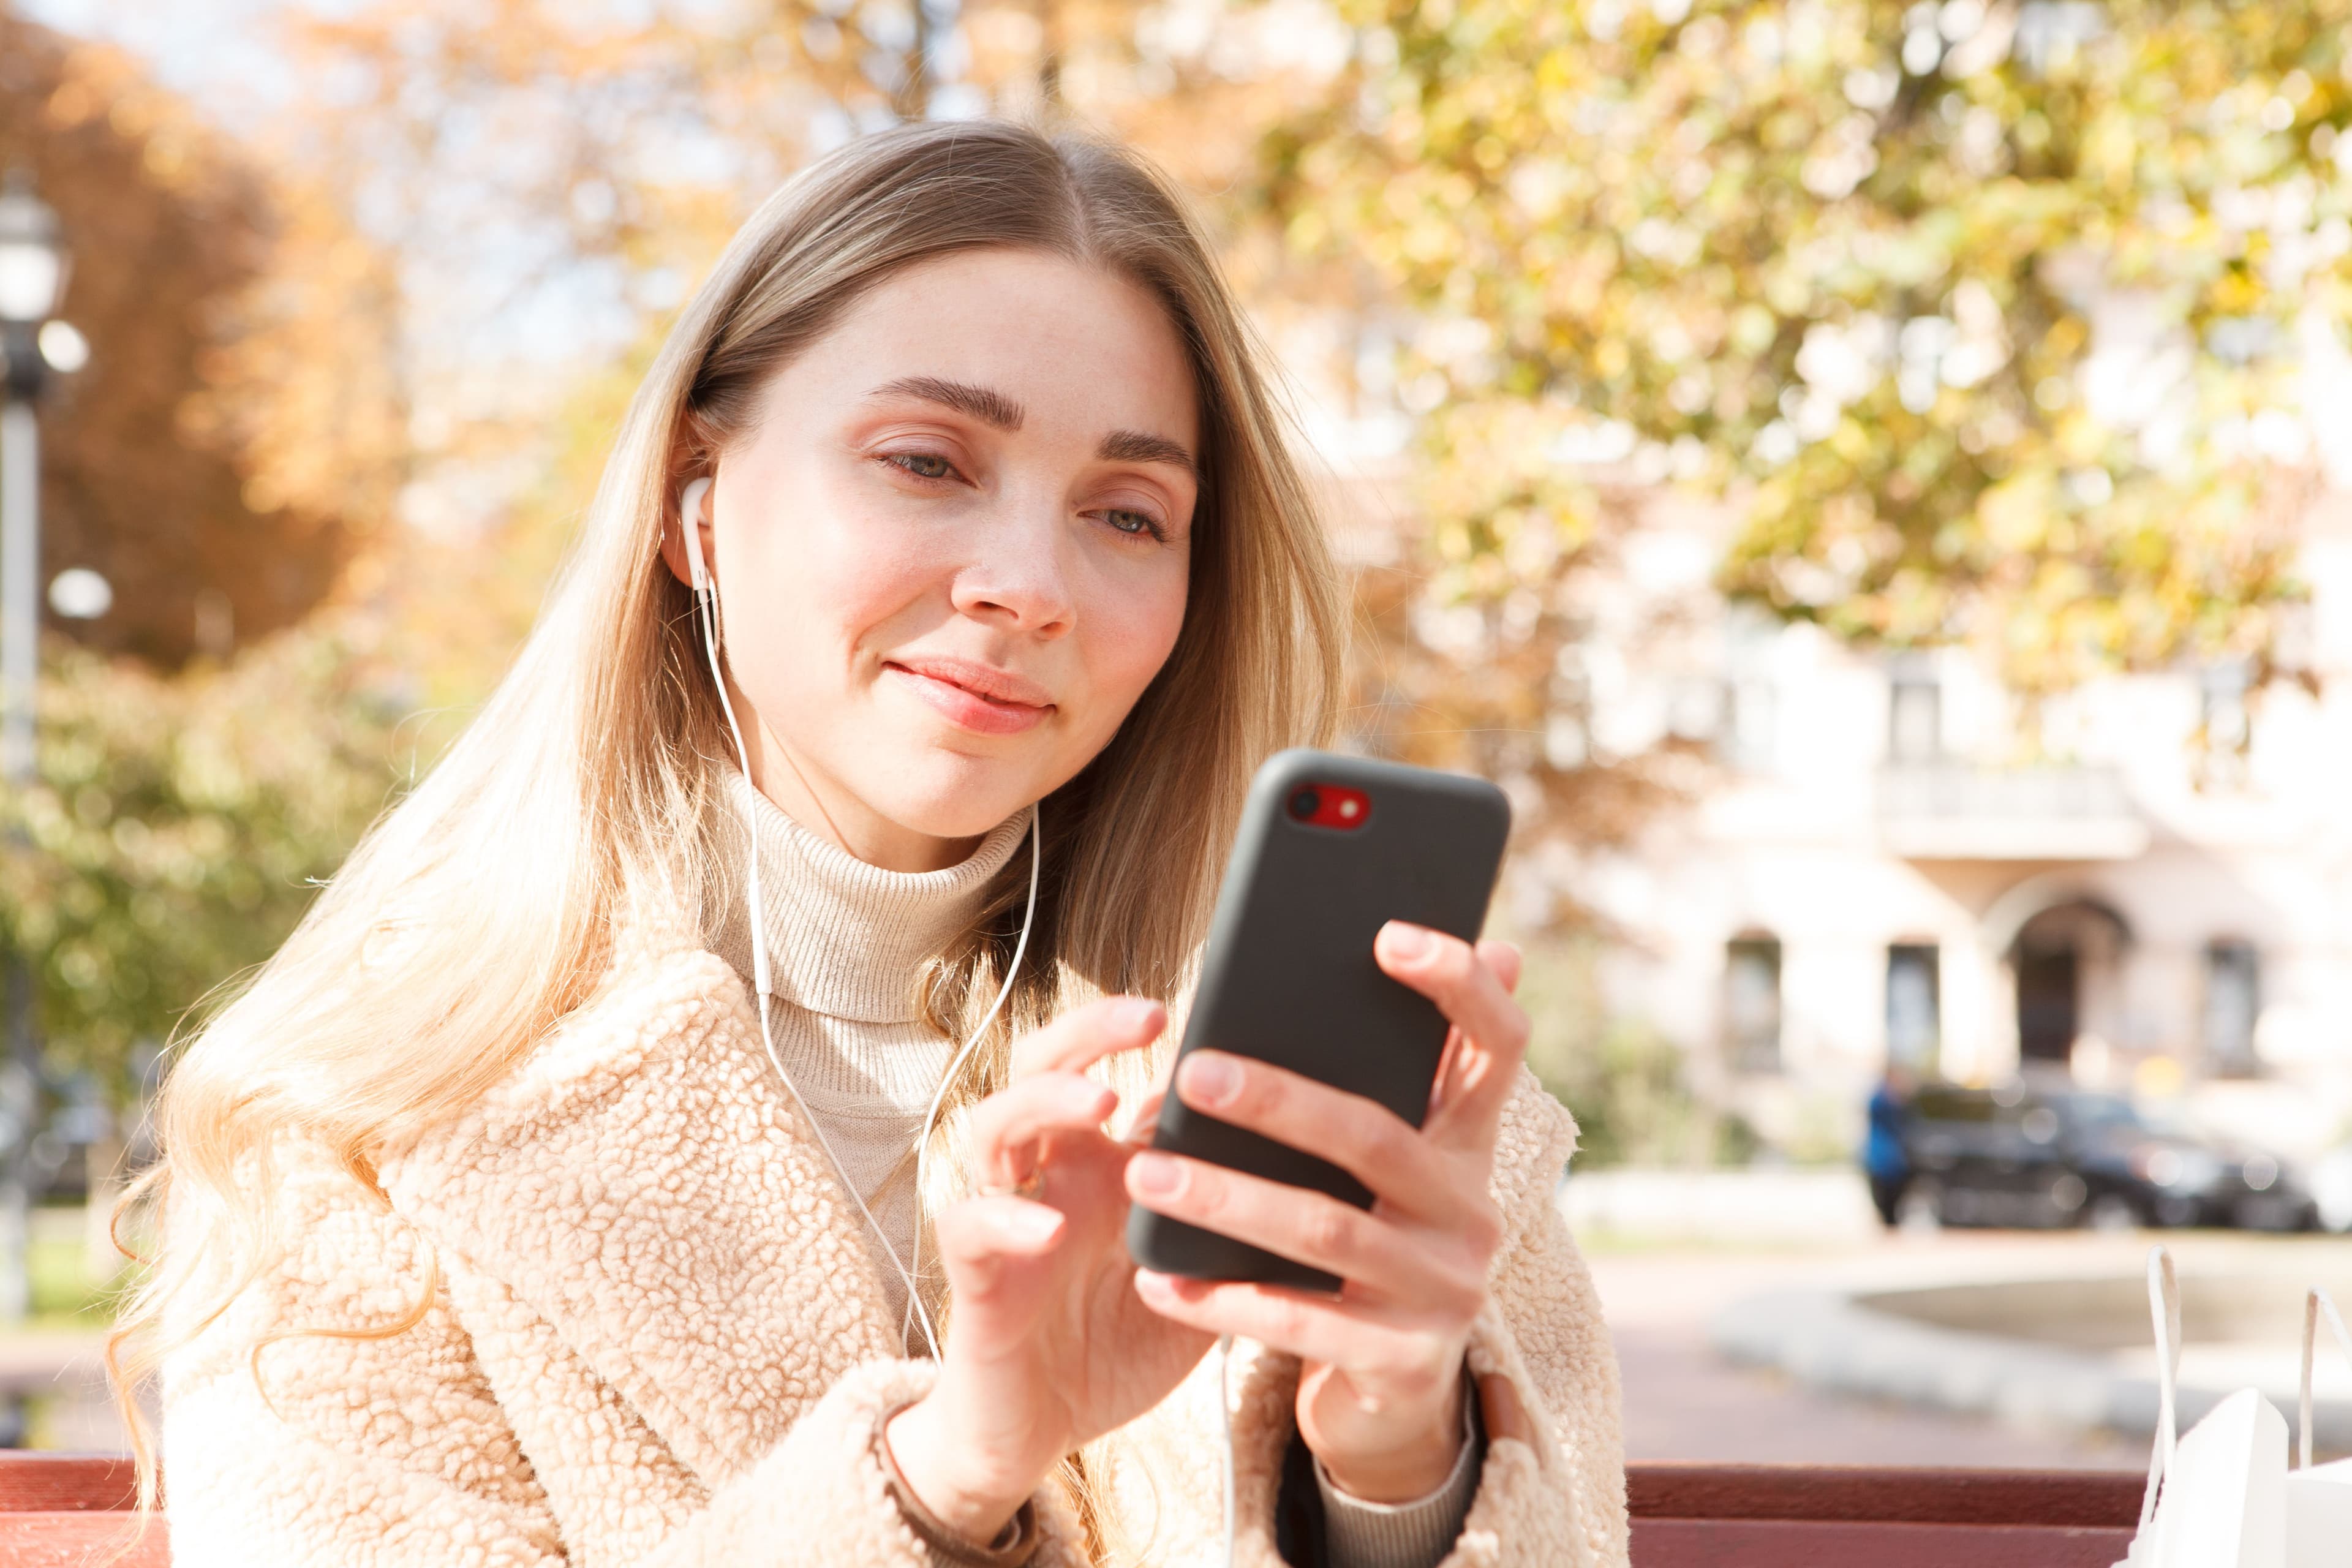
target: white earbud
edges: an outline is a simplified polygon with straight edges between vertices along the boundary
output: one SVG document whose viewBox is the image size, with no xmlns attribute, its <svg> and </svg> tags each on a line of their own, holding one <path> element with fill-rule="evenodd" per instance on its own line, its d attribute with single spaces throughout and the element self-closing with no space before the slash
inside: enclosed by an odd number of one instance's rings
<svg viewBox="0 0 2352 1568">
<path fill-rule="evenodd" d="M 712 574 L 705 560 L 701 527 L 701 509 L 712 485 L 711 478 L 705 476 L 690 481 L 682 490 L 679 504 L 682 534 L 689 563 L 691 590 L 698 595 L 713 592 Z"/>
</svg>

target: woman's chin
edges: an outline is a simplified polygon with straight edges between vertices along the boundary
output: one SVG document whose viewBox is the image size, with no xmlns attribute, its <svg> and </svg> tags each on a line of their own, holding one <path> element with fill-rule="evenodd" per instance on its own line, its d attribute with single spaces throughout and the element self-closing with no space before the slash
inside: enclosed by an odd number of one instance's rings
<svg viewBox="0 0 2352 1568">
<path fill-rule="evenodd" d="M 1024 771 L 963 759 L 940 759 L 935 756 L 894 771 L 892 783 L 868 800 L 885 816 L 906 830 L 939 839 L 971 839 L 983 837 L 1051 791 Z"/>
</svg>

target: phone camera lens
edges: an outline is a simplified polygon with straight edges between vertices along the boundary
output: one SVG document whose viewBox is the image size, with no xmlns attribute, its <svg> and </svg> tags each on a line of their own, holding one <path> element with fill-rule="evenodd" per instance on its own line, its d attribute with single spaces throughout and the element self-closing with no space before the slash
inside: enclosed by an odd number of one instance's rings
<svg viewBox="0 0 2352 1568">
<path fill-rule="evenodd" d="M 1294 792 L 1289 800 L 1290 814 L 1296 818 L 1302 821 L 1313 819 L 1319 808 L 1321 802 L 1318 791 L 1312 787 L 1304 787 Z"/>
</svg>

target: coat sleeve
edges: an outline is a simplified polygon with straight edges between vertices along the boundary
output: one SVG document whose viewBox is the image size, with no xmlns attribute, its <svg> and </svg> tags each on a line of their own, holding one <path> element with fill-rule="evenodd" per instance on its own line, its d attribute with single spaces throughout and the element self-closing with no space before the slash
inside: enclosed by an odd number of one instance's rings
<svg viewBox="0 0 2352 1568">
<path fill-rule="evenodd" d="M 572 1378 L 562 1345 L 514 1343 L 515 1320 L 499 1321 L 496 1284 L 454 1270 L 436 1280 L 414 1232 L 395 1218 L 341 1201 L 304 1217 L 294 1252 L 165 1361 L 163 1389 L 164 1481 L 174 1568 L 638 1568 L 817 1564 L 831 1568 L 931 1568 L 931 1559 L 898 1510 L 872 1446 L 878 1416 L 927 1387 L 928 1363 L 867 1362 L 835 1382 L 761 1458 L 709 1489 L 683 1468 L 599 1381 Z M 535 1403 L 504 1399 L 499 1356 L 477 1354 L 476 1331 L 540 1356 Z M 1056 1500 L 1040 1495 L 1038 1568 L 1067 1568 L 1070 1525 Z M 399 1321 L 427 1289 L 427 1309 L 396 1334 L 354 1333 Z"/>
<path fill-rule="evenodd" d="M 1513 1386 L 1534 1430 L 1534 1444 L 1490 1434 L 1483 1472 L 1460 1537 L 1442 1568 L 1572 1565 L 1576 1568 L 1624 1568 L 1629 1557 L 1619 1373 L 1591 1275 L 1553 1199 L 1555 1184 L 1574 1145 L 1575 1127 L 1567 1111 L 1524 1070 L 1497 1144 L 1497 1172 L 1511 1234 L 1493 1270 L 1489 1305 L 1473 1332 L 1468 1354 L 1474 1373 L 1501 1375 Z"/>
<path fill-rule="evenodd" d="M 929 1362 L 876 1359 L 860 1363 L 835 1382 L 761 1458 L 707 1489 L 690 1475 L 604 1380 L 586 1374 L 547 1322 L 491 1281 L 459 1274 L 456 1290 L 496 1384 L 504 1366 L 527 1382 L 501 1403 L 541 1476 L 573 1568 L 760 1568 L 807 1563 L 846 1568 L 931 1568 L 932 1560 L 893 1497 L 875 1445 L 881 1418 L 928 1392 L 937 1369 Z M 1041 1540 L 1033 1568 L 1076 1568 L 1083 1558 L 1067 1545 L 1080 1535 L 1055 1492 L 1045 1488 L 1034 1500 Z"/>
</svg>

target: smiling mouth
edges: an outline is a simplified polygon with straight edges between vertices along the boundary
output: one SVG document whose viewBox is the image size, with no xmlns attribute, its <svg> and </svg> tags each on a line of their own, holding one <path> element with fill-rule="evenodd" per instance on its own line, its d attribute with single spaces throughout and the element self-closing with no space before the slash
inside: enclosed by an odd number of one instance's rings
<svg viewBox="0 0 2352 1568">
<path fill-rule="evenodd" d="M 961 660 L 925 660 L 919 664 L 886 661 L 883 670 L 954 726 L 980 734 L 1007 735 L 1024 732 L 1043 721 L 1056 707 L 1038 686 L 1011 673 Z"/>
</svg>

